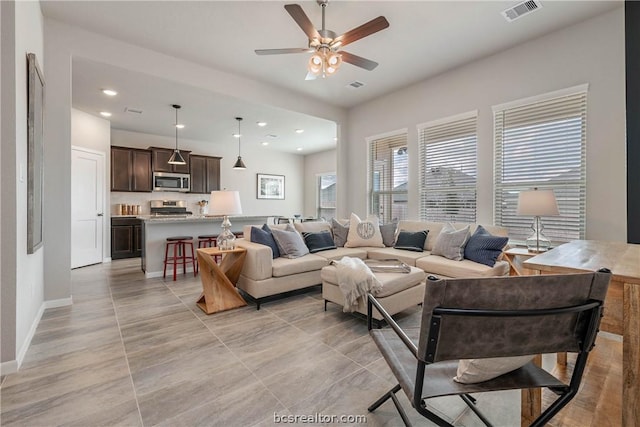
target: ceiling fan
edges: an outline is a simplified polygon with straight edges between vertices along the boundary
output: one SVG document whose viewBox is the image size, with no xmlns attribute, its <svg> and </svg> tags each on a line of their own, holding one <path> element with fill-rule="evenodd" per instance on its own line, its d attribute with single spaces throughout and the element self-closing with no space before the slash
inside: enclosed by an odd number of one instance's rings
<svg viewBox="0 0 640 427">
<path fill-rule="evenodd" d="M 343 61 L 370 71 L 377 67 L 378 63 L 362 57 L 340 50 L 344 46 L 389 27 L 389 23 L 384 16 L 380 16 L 339 36 L 333 31 L 325 29 L 325 9 L 329 0 L 316 0 L 322 9 L 322 28 L 317 30 L 299 4 L 290 4 L 283 6 L 308 37 L 308 48 L 258 49 L 254 51 L 259 55 L 267 55 L 297 53 L 313 53 L 309 60 L 307 80 L 314 79 L 319 75 L 323 77 L 334 74 Z"/>
</svg>

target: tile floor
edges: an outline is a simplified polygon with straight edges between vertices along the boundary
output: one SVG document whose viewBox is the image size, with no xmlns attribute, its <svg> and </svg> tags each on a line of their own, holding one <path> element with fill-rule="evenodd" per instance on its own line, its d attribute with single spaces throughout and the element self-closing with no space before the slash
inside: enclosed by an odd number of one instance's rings
<svg viewBox="0 0 640 427">
<path fill-rule="evenodd" d="M 276 425 L 275 416 L 312 414 L 365 416 L 367 426 L 401 426 L 402 422 L 390 400 L 372 414 L 365 409 L 394 384 L 393 376 L 368 336 L 364 319 L 341 313 L 341 308 L 332 304 L 324 311 L 319 287 L 303 294 L 264 304 L 258 312 L 255 305 L 207 316 L 194 304 L 201 291 L 200 278 L 181 276 L 178 281 L 145 278 L 139 267 L 139 260 L 122 260 L 72 271 L 73 306 L 46 310 L 19 372 L 2 378 L 0 420 L 1 426 L 261 426 Z M 485 409 L 497 426 L 519 426 L 519 392 L 501 392 L 479 396 L 478 406 Z M 443 398 L 431 403 L 434 409 L 459 426 L 482 425 L 459 398 Z M 399 315 L 401 326 L 418 326 L 418 309 Z M 416 426 L 432 425 L 412 411 L 405 396 L 398 393 Z M 365 423 L 350 422 L 342 425 L 356 425 Z"/>
</svg>

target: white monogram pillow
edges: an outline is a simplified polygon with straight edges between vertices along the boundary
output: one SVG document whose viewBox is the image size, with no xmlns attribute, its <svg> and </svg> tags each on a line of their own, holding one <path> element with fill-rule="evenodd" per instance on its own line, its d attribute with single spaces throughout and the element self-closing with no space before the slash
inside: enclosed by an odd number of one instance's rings
<svg viewBox="0 0 640 427">
<path fill-rule="evenodd" d="M 349 230 L 345 247 L 361 247 L 365 246 L 372 247 L 384 247 L 383 239 L 380 230 L 378 218 L 374 216 L 369 216 L 366 220 L 362 220 L 355 214 L 351 212 Z"/>
</svg>

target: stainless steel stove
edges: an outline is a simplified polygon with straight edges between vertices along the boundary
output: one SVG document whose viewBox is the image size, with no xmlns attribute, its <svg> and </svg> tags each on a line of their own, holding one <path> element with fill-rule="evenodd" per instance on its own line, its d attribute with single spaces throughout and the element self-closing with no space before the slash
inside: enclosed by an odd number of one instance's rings
<svg viewBox="0 0 640 427">
<path fill-rule="evenodd" d="M 150 200 L 150 211 L 152 216 L 172 218 L 182 218 L 192 214 L 192 212 L 188 211 L 187 212 L 186 203 L 184 200 Z"/>
</svg>

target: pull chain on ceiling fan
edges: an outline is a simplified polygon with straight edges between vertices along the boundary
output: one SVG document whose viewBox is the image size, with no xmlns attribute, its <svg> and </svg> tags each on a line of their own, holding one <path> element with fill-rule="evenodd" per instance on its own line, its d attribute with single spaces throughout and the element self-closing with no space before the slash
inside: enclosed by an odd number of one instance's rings
<svg viewBox="0 0 640 427">
<path fill-rule="evenodd" d="M 322 9 L 322 26 L 320 30 L 316 29 L 299 4 L 290 4 L 283 6 L 308 37 L 308 48 L 260 49 L 254 51 L 259 55 L 267 55 L 297 53 L 313 53 L 308 62 L 308 74 L 307 79 L 313 79 L 320 74 L 323 78 L 335 73 L 343 61 L 370 71 L 376 68 L 378 63 L 362 57 L 340 50 L 344 46 L 389 27 L 389 23 L 384 16 L 380 16 L 339 36 L 334 32 L 325 28 L 325 10 L 329 0 L 316 0 Z"/>
</svg>

